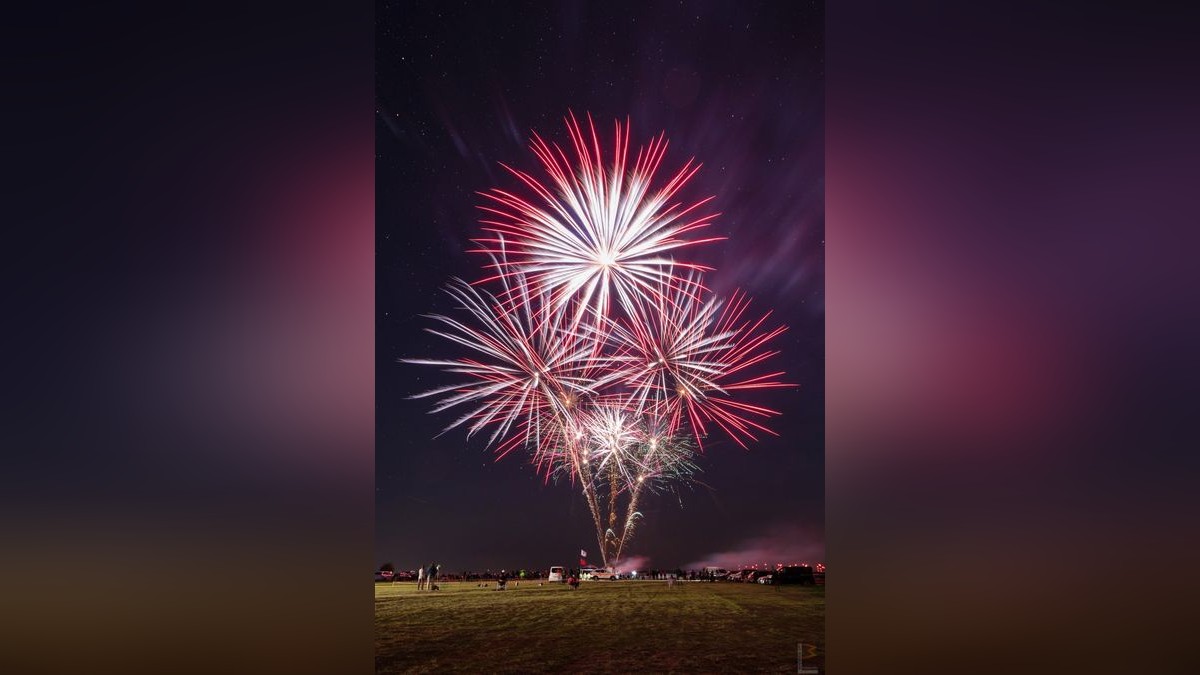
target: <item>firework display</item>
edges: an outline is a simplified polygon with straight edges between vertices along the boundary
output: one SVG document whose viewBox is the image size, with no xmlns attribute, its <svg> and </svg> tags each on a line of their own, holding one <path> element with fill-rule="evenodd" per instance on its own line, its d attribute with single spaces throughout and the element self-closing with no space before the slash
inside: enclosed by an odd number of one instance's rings
<svg viewBox="0 0 1200 675">
<path fill-rule="evenodd" d="M 629 164 L 630 123 L 615 123 L 613 151 L 607 164 L 590 114 L 586 133 L 573 114 L 566 121 L 576 163 L 558 146 L 534 135 L 531 147 L 551 181 L 548 186 L 526 172 L 505 166 L 526 189 L 519 192 L 494 189 L 483 194 L 483 231 L 472 251 L 486 256 L 485 276 L 472 283 L 455 279 L 447 288 L 462 314 L 429 316 L 438 326 L 427 330 L 461 349 L 463 356 L 445 359 L 404 359 L 410 363 L 434 366 L 461 378 L 458 383 L 416 395 L 436 399 L 433 411 L 462 410 L 447 428 L 466 427 L 467 435 L 484 434 L 499 456 L 523 449 L 544 479 L 562 479 L 579 486 L 591 513 L 605 566 L 616 565 L 642 516 L 637 507 L 643 497 L 687 482 L 699 469 L 695 461 L 710 433 L 718 430 L 743 447 L 759 433 L 773 433 L 764 423 L 778 412 L 735 398 L 747 390 L 791 386 L 780 381 L 781 372 L 754 373 L 777 352 L 767 346 L 785 327 L 766 328 L 769 315 L 749 319 L 748 298 L 737 292 L 726 302 L 713 296 L 702 280 L 709 267 L 676 259 L 690 248 L 723 238 L 703 235 L 717 214 L 702 213 L 712 197 L 684 206 L 675 197 L 700 167 L 691 160 L 659 187 L 653 181 L 668 147 L 662 134 L 640 149 Z"/>
</svg>

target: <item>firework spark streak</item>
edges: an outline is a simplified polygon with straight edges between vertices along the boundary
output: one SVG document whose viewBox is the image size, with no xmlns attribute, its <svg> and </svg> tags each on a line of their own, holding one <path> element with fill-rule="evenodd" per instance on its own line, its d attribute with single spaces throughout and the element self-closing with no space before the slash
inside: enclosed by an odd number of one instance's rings
<svg viewBox="0 0 1200 675">
<path fill-rule="evenodd" d="M 779 412 L 735 398 L 749 390 L 795 386 L 779 381 L 781 372 L 753 373 L 777 353 L 766 345 L 785 328 L 764 329 L 769 313 L 756 320 L 747 318 L 749 299 L 737 292 L 726 302 L 712 296 L 701 278 L 711 268 L 672 257 L 722 237 L 693 237 L 718 214 L 697 215 L 712 197 L 686 206 L 675 197 L 700 167 L 690 160 L 660 187 L 652 184 L 668 148 L 663 134 L 641 149 L 629 165 L 630 123 L 615 123 L 613 154 L 606 167 L 599 137 L 589 114 L 586 134 L 572 114 L 565 120 L 577 163 L 575 170 L 563 149 L 535 135 L 531 147 L 549 178 L 550 188 L 528 173 L 506 166 L 530 194 L 498 189 L 485 192 L 483 231 L 473 252 L 488 255 L 487 276 L 472 283 L 454 279 L 447 289 L 463 316 L 430 315 L 439 326 L 428 331 L 467 351 L 467 356 L 445 359 L 403 359 L 409 363 L 439 367 L 462 381 L 414 396 L 437 398 L 432 412 L 466 408 L 445 430 L 465 426 L 468 437 L 490 428 L 489 443 L 500 457 L 524 448 L 545 480 L 563 478 L 580 486 L 592 516 L 605 565 L 615 565 L 642 516 L 637 509 L 641 498 L 686 483 L 699 470 L 694 457 L 714 427 L 743 447 L 759 432 L 773 433 L 763 422 Z"/>
</svg>

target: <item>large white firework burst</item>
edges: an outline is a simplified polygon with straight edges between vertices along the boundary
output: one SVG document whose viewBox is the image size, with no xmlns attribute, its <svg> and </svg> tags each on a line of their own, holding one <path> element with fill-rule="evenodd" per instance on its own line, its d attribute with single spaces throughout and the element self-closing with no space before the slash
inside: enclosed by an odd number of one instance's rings
<svg viewBox="0 0 1200 675">
<path fill-rule="evenodd" d="M 484 229 L 495 236 L 476 239 L 480 252 L 495 254 L 498 245 L 510 245 L 511 255 L 492 264 L 497 277 L 521 273 L 534 288 L 548 293 L 550 305 L 557 311 L 573 305 L 576 325 L 584 316 L 607 317 L 613 300 L 630 312 L 636 299 L 652 299 L 671 286 L 692 283 L 681 271 L 710 269 L 702 265 L 677 261 L 668 254 L 682 247 L 718 240 L 723 237 L 692 238 L 694 233 L 720 214 L 699 214 L 712 197 L 685 206 L 673 200 L 681 186 L 700 168 L 690 160 L 662 186 L 652 190 L 653 179 L 668 145 L 663 134 L 638 151 L 632 167 L 627 166 L 630 124 L 615 123 L 615 142 L 610 165 L 605 166 L 600 142 L 589 114 L 589 140 L 572 113 L 566 121 L 578 163 L 576 170 L 558 144 L 549 144 L 535 134 L 531 147 L 551 180 L 553 190 L 526 172 L 504 165 L 534 193 L 531 198 L 498 188 L 481 194 L 490 202 L 480 207 L 490 216 L 483 220 Z"/>
</svg>

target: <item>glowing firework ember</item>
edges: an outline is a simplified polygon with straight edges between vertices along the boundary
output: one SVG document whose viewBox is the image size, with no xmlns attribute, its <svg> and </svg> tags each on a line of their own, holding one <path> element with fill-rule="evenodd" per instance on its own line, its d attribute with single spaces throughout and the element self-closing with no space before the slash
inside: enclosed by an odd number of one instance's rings
<svg viewBox="0 0 1200 675">
<path fill-rule="evenodd" d="M 566 122 L 579 166 L 573 172 L 563 150 L 535 136 L 531 146 L 550 178 L 554 192 L 526 172 L 508 168 L 532 193 L 531 197 L 499 189 L 486 193 L 484 236 L 475 240 L 489 257 L 489 275 L 471 284 L 456 280 L 447 290 L 465 312 L 462 318 L 434 315 L 440 327 L 429 331 L 469 351 L 467 356 L 451 359 L 410 359 L 406 362 L 436 366 L 464 380 L 417 396 L 439 398 L 433 413 L 461 406 L 468 409 L 446 428 L 465 426 L 470 436 L 491 426 L 490 442 L 501 456 L 523 447 L 546 480 L 559 475 L 579 485 L 591 512 L 605 565 L 616 564 L 642 515 L 637 510 L 641 497 L 686 482 L 698 470 L 693 455 L 714 426 L 742 446 L 758 432 L 772 433 L 762 422 L 778 412 L 734 398 L 745 390 L 791 386 L 778 381 L 781 372 L 754 375 L 751 371 L 776 354 L 765 345 L 785 328 L 763 329 L 769 315 L 747 320 L 748 299 L 737 293 L 726 303 L 712 297 L 701 281 L 705 267 L 668 256 L 720 237 L 690 238 L 715 216 L 695 214 L 709 199 L 684 207 L 672 200 L 698 168 L 690 161 L 659 188 L 651 185 L 668 146 L 661 135 L 639 151 L 628 166 L 629 124 L 616 123 L 613 155 L 607 168 L 590 115 L 587 137 L 572 114 Z"/>
</svg>

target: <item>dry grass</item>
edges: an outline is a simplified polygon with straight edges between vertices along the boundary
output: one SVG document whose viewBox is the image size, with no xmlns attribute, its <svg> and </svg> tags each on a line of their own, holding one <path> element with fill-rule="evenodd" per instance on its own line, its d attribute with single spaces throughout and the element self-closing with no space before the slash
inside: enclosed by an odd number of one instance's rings
<svg viewBox="0 0 1200 675">
<path fill-rule="evenodd" d="M 673 589 L 654 581 L 591 581 L 572 592 L 563 584 L 511 583 L 505 592 L 475 587 L 475 582 L 446 583 L 438 593 L 418 592 L 414 583 L 376 584 L 376 672 L 432 673 L 437 672 L 509 673 L 553 672 L 594 673 L 796 672 L 798 644 L 807 644 L 804 666 L 824 666 L 824 587 L 772 586 L 737 583 L 677 583 Z"/>
</svg>

